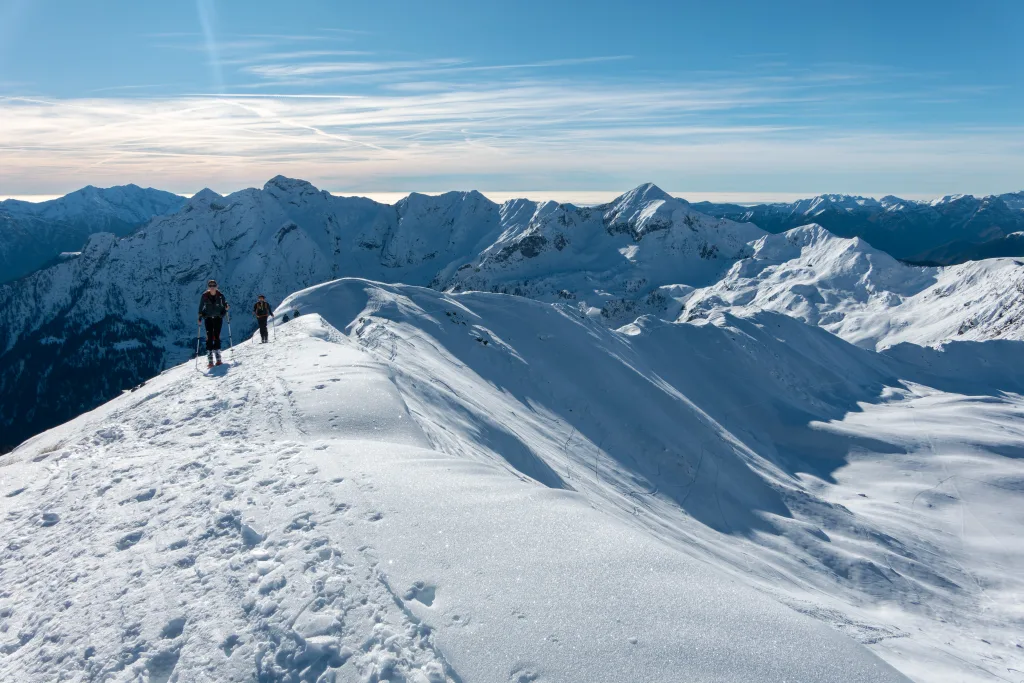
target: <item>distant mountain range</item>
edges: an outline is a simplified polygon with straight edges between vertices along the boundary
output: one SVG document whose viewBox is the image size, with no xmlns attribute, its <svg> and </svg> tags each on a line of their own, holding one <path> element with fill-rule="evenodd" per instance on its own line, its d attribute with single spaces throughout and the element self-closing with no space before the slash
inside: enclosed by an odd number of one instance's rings
<svg viewBox="0 0 1024 683">
<path fill-rule="evenodd" d="M 709 215 L 754 223 L 768 232 L 777 233 L 811 223 L 820 225 L 836 236 L 848 238 L 858 237 L 898 259 L 924 264 L 947 265 L 973 260 L 1003 256 L 1024 256 L 1024 192 L 979 198 L 969 195 L 953 195 L 929 202 L 907 200 L 889 195 L 879 200 L 856 196 L 828 194 L 794 202 L 748 206 L 702 202 L 693 204 L 694 208 Z"/>
<path fill-rule="evenodd" d="M 60 257 L 63 252 L 74 252 L 81 249 L 90 235 L 99 232 L 108 232 L 120 236 L 127 235 L 154 217 L 175 212 L 187 201 L 183 197 L 167 192 L 127 185 L 103 189 L 90 186 L 54 200 L 37 203 L 14 200 L 0 201 L 0 282 L 12 280 L 32 272 Z"/>
<path fill-rule="evenodd" d="M 859 237 L 896 258 L 920 264 L 943 265 L 1003 256 L 1024 256 L 1024 191 L 980 198 L 969 195 L 951 195 L 928 203 L 888 196 L 879 200 L 856 196 L 828 194 L 793 202 L 749 206 L 703 202 L 691 204 L 699 213 L 740 222 L 750 222 L 773 234 L 811 223 L 820 224 L 838 237 Z M 109 188 L 97 188 L 89 186 L 58 199 L 37 203 L 14 200 L 0 201 L 0 282 L 14 280 L 81 250 L 92 233 L 108 232 L 122 238 L 156 217 L 177 212 L 187 201 L 184 197 L 164 191 L 127 185 Z"/>
<path fill-rule="evenodd" d="M 925 268 L 902 263 L 857 236 L 845 240 L 826 229 L 831 221 L 840 235 L 849 235 L 855 224 L 874 228 L 882 219 L 904 227 L 891 237 L 890 252 L 900 258 L 922 258 L 951 234 L 984 233 L 994 240 L 1013 235 L 1007 221 L 993 227 L 994 216 L 1019 221 L 1013 197 L 950 197 L 930 204 L 829 195 L 791 205 L 737 206 L 686 203 L 648 183 L 596 208 L 521 199 L 495 204 L 478 192 L 452 192 L 437 196 L 412 194 L 392 206 L 364 198 L 335 196 L 306 182 L 278 176 L 259 189 L 246 189 L 224 197 L 207 189 L 188 199 L 132 187 L 103 191 L 89 188 L 36 211 L 35 217 L 55 225 L 73 215 L 123 227 L 152 213 L 153 219 L 124 238 L 109 232 L 93 233 L 81 248 L 44 268 L 0 286 L 0 449 L 10 448 L 28 436 L 65 421 L 189 357 L 196 350 L 196 303 L 207 278 L 218 278 L 234 308 L 233 341 L 242 342 L 255 326 L 248 312 L 257 293 L 275 303 L 296 290 L 346 276 L 453 291 L 483 290 L 566 304 L 609 327 L 619 327 L 647 314 L 666 319 L 705 317 L 713 310 L 759 306 L 793 315 L 868 348 L 882 348 L 905 339 L 928 345 L 952 338 L 1020 337 L 1023 323 L 1016 302 L 1024 279 L 1013 261 L 980 262 L 951 269 Z M 923 249 L 899 248 L 922 228 L 905 216 L 943 217 L 950 229 Z M 824 220 L 823 225 L 771 235 L 789 222 Z M 8 203 L 26 216 L 31 213 L 22 203 Z M 901 329 L 887 321 L 899 313 Z"/>
</svg>

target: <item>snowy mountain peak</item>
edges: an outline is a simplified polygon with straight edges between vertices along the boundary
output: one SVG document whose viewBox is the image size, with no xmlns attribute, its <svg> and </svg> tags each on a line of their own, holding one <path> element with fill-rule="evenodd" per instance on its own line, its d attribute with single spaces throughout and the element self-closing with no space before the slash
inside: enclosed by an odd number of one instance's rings
<svg viewBox="0 0 1024 683">
<path fill-rule="evenodd" d="M 301 195 L 308 194 L 319 194 L 320 192 L 313 184 L 307 181 L 299 179 L 295 179 L 280 175 L 271 178 L 264 186 L 263 190 L 273 195 L 281 193 Z"/>
<path fill-rule="evenodd" d="M 839 209 L 851 211 L 868 207 L 876 207 L 880 205 L 878 201 L 873 198 L 856 195 L 834 194 L 822 194 L 814 197 L 796 202 L 794 206 L 794 212 L 812 215 L 828 209 Z"/>
<path fill-rule="evenodd" d="M 915 202 L 898 197 L 894 195 L 885 195 L 879 201 L 879 205 L 887 211 L 903 211 L 918 204 Z"/>
<path fill-rule="evenodd" d="M 847 238 L 837 237 L 819 224 L 813 223 L 773 235 L 767 235 L 756 243 L 754 258 L 775 261 L 785 261 L 808 255 L 820 262 L 827 261 L 838 263 L 843 257 L 860 255 L 882 260 L 887 266 L 899 263 L 887 254 L 876 249 L 859 237 Z"/>
<path fill-rule="evenodd" d="M 685 201 L 673 197 L 653 183 L 645 183 L 621 195 L 610 202 L 607 206 L 619 206 L 644 204 L 651 201 L 658 200 L 666 201 L 671 200 L 682 202 Z"/>
<path fill-rule="evenodd" d="M 641 239 L 646 233 L 669 228 L 673 224 L 676 211 L 701 215 L 691 210 L 685 201 L 673 197 L 653 184 L 649 183 L 640 186 L 620 196 L 611 202 L 596 208 L 604 213 L 604 221 L 608 230 L 613 233 L 628 232 L 637 240 Z"/>
<path fill-rule="evenodd" d="M 951 194 L 940 197 L 929 203 L 933 206 L 940 206 L 960 201 L 966 199 L 975 199 L 973 195 L 967 194 Z"/>
<path fill-rule="evenodd" d="M 222 195 L 208 188 L 204 188 L 189 198 L 186 204 L 186 208 L 190 211 L 195 210 L 209 210 L 211 205 L 223 199 Z"/>
<path fill-rule="evenodd" d="M 204 188 L 193 195 L 190 199 L 201 203 L 205 203 L 213 200 L 222 199 L 224 196 L 216 192 L 209 188 Z"/>
<path fill-rule="evenodd" d="M 433 206 L 437 207 L 444 206 L 449 207 L 459 204 L 468 204 L 472 205 L 484 203 L 497 207 L 494 203 L 478 191 L 451 191 L 436 195 L 431 195 L 413 192 L 396 202 L 396 207 L 410 208 L 417 207 Z"/>
</svg>

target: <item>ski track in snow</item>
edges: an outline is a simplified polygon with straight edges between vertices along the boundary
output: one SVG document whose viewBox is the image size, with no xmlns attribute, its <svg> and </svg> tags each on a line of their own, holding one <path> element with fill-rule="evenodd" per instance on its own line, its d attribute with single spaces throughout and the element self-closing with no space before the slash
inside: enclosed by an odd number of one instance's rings
<svg viewBox="0 0 1024 683">
<path fill-rule="evenodd" d="M 875 400 L 830 413 L 827 402 L 870 380 L 836 375 L 809 390 L 792 362 L 778 357 L 744 388 L 742 354 L 785 353 L 741 320 L 697 327 L 640 325 L 616 334 L 561 308 L 495 295 L 451 296 L 417 288 L 347 281 L 301 292 L 292 299 L 306 314 L 279 329 L 277 344 L 238 346 L 235 362 L 205 374 L 187 362 L 91 413 L 33 439 L 0 461 L 0 506 L 5 534 L 0 554 L 0 680 L 517 681 L 685 680 L 903 680 L 835 630 L 857 639 L 916 681 L 1023 681 L 1021 524 L 1020 395 L 968 396 L 906 382 Z M 834 349 L 815 337 L 802 350 L 848 355 L 883 378 L 889 368 L 867 351 Z M 790 467 L 801 455 L 848 444 L 836 466 Z M 801 427 L 779 396 L 831 418 Z M 676 377 L 658 354 L 682 348 L 692 357 Z M 618 359 L 617 368 L 593 365 L 597 357 Z M 784 388 L 758 399 L 766 381 Z M 714 393 L 694 391 L 712 377 Z M 780 602 L 829 626 L 802 619 Z"/>
</svg>

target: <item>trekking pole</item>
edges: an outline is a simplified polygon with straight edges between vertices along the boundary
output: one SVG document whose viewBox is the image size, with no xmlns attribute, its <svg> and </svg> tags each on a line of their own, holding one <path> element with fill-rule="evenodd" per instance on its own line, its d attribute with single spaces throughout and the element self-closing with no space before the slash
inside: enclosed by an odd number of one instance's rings
<svg viewBox="0 0 1024 683">
<path fill-rule="evenodd" d="M 273 330 L 274 328 L 274 335 L 273 340 L 276 344 L 276 327 L 277 329 L 276 316 L 274 319 L 274 325 Z"/>
<path fill-rule="evenodd" d="M 231 325 L 230 321 L 231 317 L 230 311 L 228 311 L 227 316 L 227 320 L 229 335 L 229 348 L 231 352 L 231 358 L 233 362 L 235 359 L 233 348 L 233 343 L 231 331 Z"/>
<path fill-rule="evenodd" d="M 195 369 L 199 372 L 199 365 L 198 361 L 199 355 L 199 350 L 201 327 L 201 322 L 197 322 L 197 338 L 195 362 Z"/>
</svg>

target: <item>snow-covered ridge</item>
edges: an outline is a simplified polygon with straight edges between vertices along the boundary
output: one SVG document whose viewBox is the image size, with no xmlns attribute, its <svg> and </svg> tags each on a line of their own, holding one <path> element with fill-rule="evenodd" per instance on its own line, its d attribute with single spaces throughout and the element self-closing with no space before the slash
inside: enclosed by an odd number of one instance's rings
<svg viewBox="0 0 1024 683">
<path fill-rule="evenodd" d="M 1017 348 L 956 342 L 941 350 L 870 352 L 780 313 L 716 314 L 697 324 L 674 324 L 646 317 L 617 332 L 567 306 L 487 293 L 448 294 L 422 288 L 345 279 L 298 291 L 281 306 L 303 314 L 277 329 L 277 344 L 239 346 L 234 364 L 209 377 L 188 363 L 0 458 L 4 488 L 0 511 L 14 525 L 0 562 L 19 599 L 0 598 L 4 624 L 0 678 L 48 674 L 221 680 L 333 675 L 339 680 L 473 681 L 721 680 L 906 681 L 868 652 L 868 648 L 916 681 L 979 680 L 1024 666 L 1019 648 L 1022 555 L 1013 540 L 1021 525 L 1019 440 L 1024 357 Z M 998 360 L 1007 370 L 978 374 Z M 978 396 L 979 382 L 1000 393 Z M 42 575 L 48 590 L 31 590 Z"/>
</svg>

